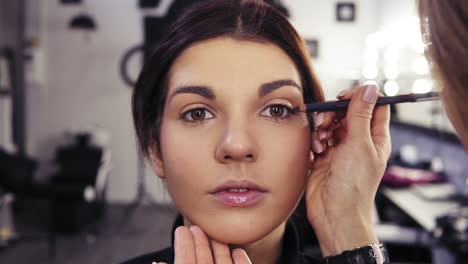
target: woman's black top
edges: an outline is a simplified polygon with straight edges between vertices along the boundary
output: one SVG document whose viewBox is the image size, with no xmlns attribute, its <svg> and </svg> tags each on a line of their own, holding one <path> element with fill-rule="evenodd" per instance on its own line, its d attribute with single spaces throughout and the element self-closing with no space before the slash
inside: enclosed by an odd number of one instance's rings
<svg viewBox="0 0 468 264">
<path fill-rule="evenodd" d="M 320 263 L 320 260 L 304 252 L 301 243 L 294 221 L 288 220 L 285 231 L 283 245 L 282 253 L 279 259 L 278 263 L 299 264 L 309 264 L 313 263 L 316 264 Z M 174 249 L 173 245 L 174 241 L 174 232 L 177 227 L 183 225 L 183 218 L 179 215 L 176 220 L 172 229 L 172 246 L 159 251 L 143 255 L 123 262 L 122 264 L 151 264 L 154 262 L 174 263 Z"/>
</svg>

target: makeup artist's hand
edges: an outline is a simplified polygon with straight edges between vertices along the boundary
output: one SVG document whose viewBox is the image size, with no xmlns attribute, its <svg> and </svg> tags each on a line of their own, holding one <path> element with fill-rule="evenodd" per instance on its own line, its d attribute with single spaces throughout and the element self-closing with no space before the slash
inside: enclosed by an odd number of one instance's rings
<svg viewBox="0 0 468 264">
<path fill-rule="evenodd" d="M 338 99 L 350 99 L 351 103 L 346 113 L 326 113 L 314 116 L 317 130 L 314 134 L 314 147 L 315 159 L 306 190 L 306 199 L 308 218 L 316 233 L 324 256 L 339 254 L 346 250 L 378 242 L 373 226 L 373 215 L 375 194 L 385 170 L 391 149 L 389 130 L 390 111 L 388 106 L 379 106 L 374 111 L 375 101 L 379 95 L 376 86 L 365 86 L 355 87 L 339 94 Z M 334 140 L 333 146 L 328 147 L 323 143 L 330 139 Z"/>
<path fill-rule="evenodd" d="M 239 248 L 233 250 L 231 255 L 228 245 L 213 240 L 209 240 L 201 228 L 197 226 L 191 226 L 190 228 L 183 226 L 176 228 L 174 246 L 175 254 L 175 264 L 189 264 L 200 263 L 207 264 L 211 263 L 232 264 L 249 264 L 251 263 L 245 251 Z"/>
</svg>

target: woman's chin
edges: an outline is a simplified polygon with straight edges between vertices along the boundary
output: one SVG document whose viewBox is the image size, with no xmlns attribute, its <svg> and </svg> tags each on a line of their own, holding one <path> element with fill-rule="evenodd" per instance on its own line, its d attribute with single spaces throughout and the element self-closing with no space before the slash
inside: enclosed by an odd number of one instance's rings
<svg viewBox="0 0 468 264">
<path fill-rule="evenodd" d="M 272 232 L 278 226 L 274 225 L 265 225 L 265 223 L 255 223 L 251 222 L 237 223 L 231 223 L 224 222 L 220 223 L 212 224 L 205 226 L 200 227 L 206 232 L 207 236 L 221 243 L 241 245 L 254 242 L 259 240 L 263 238 Z"/>
<path fill-rule="evenodd" d="M 222 243 L 229 244 L 242 245 L 251 243 L 260 240 L 268 234 L 270 230 L 266 230 L 262 233 L 258 232 L 254 232 L 250 230 L 240 230 L 227 229 L 223 230 L 206 230 L 207 235 L 211 238 L 217 241 Z"/>
</svg>

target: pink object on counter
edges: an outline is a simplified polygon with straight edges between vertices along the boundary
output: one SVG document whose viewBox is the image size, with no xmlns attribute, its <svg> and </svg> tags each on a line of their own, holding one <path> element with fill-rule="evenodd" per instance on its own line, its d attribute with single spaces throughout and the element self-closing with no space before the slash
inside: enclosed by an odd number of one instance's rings
<svg viewBox="0 0 468 264">
<path fill-rule="evenodd" d="M 443 180 L 442 176 L 434 172 L 420 169 L 407 168 L 394 165 L 388 167 L 383 177 L 382 182 L 384 184 L 397 187 L 402 187 L 409 186 L 413 184 L 419 184 L 439 182 Z"/>
</svg>

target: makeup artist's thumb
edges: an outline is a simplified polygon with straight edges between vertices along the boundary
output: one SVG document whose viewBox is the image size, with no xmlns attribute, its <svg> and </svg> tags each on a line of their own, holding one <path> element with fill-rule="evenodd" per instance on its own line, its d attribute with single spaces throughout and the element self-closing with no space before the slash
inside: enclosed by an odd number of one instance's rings
<svg viewBox="0 0 468 264">
<path fill-rule="evenodd" d="M 348 127 L 348 135 L 353 138 L 358 137 L 370 136 L 370 131 L 371 121 L 376 100 L 378 96 L 377 91 L 377 86 L 373 85 L 366 85 L 351 97 L 351 101 L 347 111 Z"/>
</svg>

